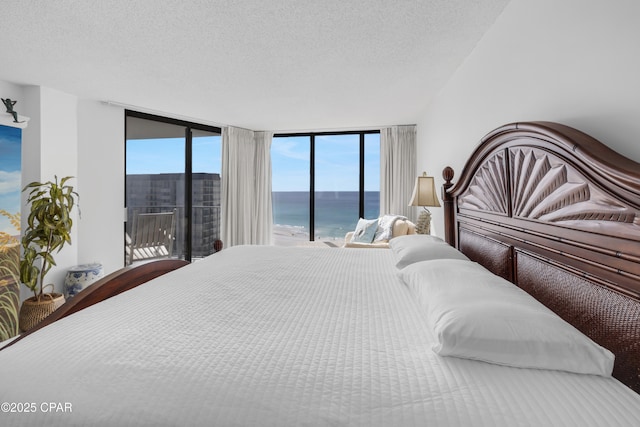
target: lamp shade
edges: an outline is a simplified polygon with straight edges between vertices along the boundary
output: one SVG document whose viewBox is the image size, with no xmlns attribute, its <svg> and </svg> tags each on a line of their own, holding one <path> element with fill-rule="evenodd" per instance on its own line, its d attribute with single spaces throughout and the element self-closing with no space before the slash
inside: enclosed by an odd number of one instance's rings
<svg viewBox="0 0 640 427">
<path fill-rule="evenodd" d="M 440 207 L 438 199 L 436 195 L 435 182 L 434 178 L 426 175 L 426 172 L 423 172 L 423 175 L 416 178 L 415 186 L 413 192 L 413 194 L 409 206 L 427 206 Z"/>
</svg>

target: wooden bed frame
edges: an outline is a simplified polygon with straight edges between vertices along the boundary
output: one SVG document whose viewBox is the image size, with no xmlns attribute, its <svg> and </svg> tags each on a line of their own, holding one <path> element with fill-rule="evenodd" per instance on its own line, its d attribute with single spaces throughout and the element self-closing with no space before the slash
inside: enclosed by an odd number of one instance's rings
<svg viewBox="0 0 640 427">
<path fill-rule="evenodd" d="M 130 265 L 114 272 L 93 283 L 71 299 L 66 302 L 34 327 L 19 336 L 4 346 L 0 342 L 0 351 L 10 346 L 36 331 L 76 312 L 138 286 L 176 269 L 186 266 L 190 262 L 180 259 L 164 259 L 135 265 Z M 214 243 L 215 253 L 223 249 L 223 243 L 220 239 L 216 239 Z"/>
<path fill-rule="evenodd" d="M 489 133 L 475 149 L 457 183 L 452 183 L 454 172 L 449 166 L 442 172 L 445 182 L 443 189 L 446 240 L 473 260 L 524 289 L 596 342 L 612 351 L 616 356 L 613 376 L 640 394 L 640 164 L 624 157 L 587 135 L 575 129 L 552 122 L 526 122 L 505 125 Z"/>
<path fill-rule="evenodd" d="M 27 336 L 48 325 L 83 309 L 138 286 L 164 274 L 190 264 L 186 261 L 178 259 L 165 259 L 146 263 L 135 266 L 129 266 L 116 271 L 93 283 L 72 298 L 68 300 L 54 312 L 33 328 L 22 334 L 5 346 L 0 348 L 0 351 L 14 344 Z"/>
</svg>

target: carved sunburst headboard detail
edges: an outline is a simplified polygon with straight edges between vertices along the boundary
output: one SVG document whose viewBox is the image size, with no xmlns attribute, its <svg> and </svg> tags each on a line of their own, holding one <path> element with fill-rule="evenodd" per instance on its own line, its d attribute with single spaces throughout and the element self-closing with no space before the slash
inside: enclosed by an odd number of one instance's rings
<svg viewBox="0 0 640 427">
<path fill-rule="evenodd" d="M 507 176 L 504 152 L 501 152 L 494 155 L 484 162 L 473 179 L 468 189 L 458 200 L 458 204 L 460 208 L 471 209 L 496 213 L 508 214 L 507 183 L 506 176 Z"/>
<path fill-rule="evenodd" d="M 575 224 L 584 221 L 627 223 L 640 226 L 639 213 L 597 187 L 578 171 L 559 158 L 540 149 L 516 147 L 496 153 L 484 161 L 466 191 L 458 200 L 459 208 L 483 211 L 546 222 Z M 508 192 L 512 193 L 511 199 Z"/>
</svg>

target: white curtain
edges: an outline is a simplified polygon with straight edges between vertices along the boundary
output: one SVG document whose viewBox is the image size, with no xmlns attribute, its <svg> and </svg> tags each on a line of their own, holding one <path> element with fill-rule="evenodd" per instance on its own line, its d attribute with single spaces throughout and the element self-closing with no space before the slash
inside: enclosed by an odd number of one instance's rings
<svg viewBox="0 0 640 427">
<path fill-rule="evenodd" d="M 229 247 L 243 244 L 270 244 L 272 231 L 271 172 L 270 149 L 272 137 L 272 132 L 254 132 L 249 130 L 232 127 L 224 127 L 222 131 L 222 155 L 221 200 L 222 209 L 221 220 L 221 239 L 225 247 Z"/>
<path fill-rule="evenodd" d="M 255 186 L 255 196 L 253 230 L 252 234 L 254 239 L 252 243 L 262 245 L 268 245 L 272 244 L 273 226 L 272 203 L 272 176 L 271 157 L 270 150 L 273 136 L 273 132 L 255 132 L 254 136 L 255 148 L 255 174 L 254 178 Z"/>
<path fill-rule="evenodd" d="M 380 191 L 380 215 L 391 214 L 403 215 L 415 223 L 416 217 L 414 207 L 408 206 L 416 179 L 416 125 L 407 126 L 395 126 L 381 129 L 380 136 L 380 164 L 381 168 Z"/>
</svg>

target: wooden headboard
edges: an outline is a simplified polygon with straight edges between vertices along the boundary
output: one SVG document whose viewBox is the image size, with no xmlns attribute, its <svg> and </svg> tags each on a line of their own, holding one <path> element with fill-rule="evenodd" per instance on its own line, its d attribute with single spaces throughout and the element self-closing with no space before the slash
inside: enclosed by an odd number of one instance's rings
<svg viewBox="0 0 640 427">
<path fill-rule="evenodd" d="M 598 343 L 616 354 L 614 376 L 640 394 L 640 164 L 622 156 L 588 135 L 564 125 L 548 122 L 525 122 L 505 125 L 491 132 L 483 138 L 467 162 L 457 183 L 451 183 L 455 173 L 448 166 L 443 172 L 445 183 L 443 189 L 446 240 L 470 258 L 525 290 Z"/>
</svg>

